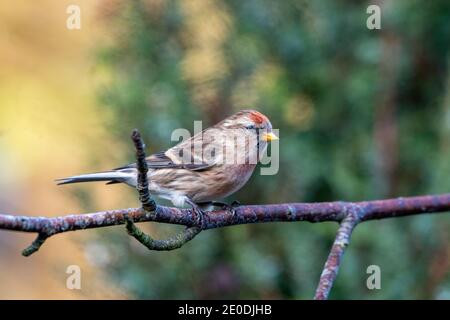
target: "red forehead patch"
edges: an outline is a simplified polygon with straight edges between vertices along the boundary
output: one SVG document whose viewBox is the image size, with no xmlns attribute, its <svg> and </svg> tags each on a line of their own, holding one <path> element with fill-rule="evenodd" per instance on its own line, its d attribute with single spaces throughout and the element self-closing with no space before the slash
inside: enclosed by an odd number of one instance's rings
<svg viewBox="0 0 450 320">
<path fill-rule="evenodd" d="M 267 121 L 267 117 L 260 113 L 261 112 L 254 111 L 250 113 L 250 119 L 255 122 L 255 123 L 260 124 Z"/>
</svg>

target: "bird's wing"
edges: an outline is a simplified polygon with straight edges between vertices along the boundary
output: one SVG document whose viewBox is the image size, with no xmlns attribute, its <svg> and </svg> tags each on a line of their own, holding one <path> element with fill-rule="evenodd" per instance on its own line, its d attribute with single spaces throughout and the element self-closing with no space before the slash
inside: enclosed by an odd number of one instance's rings
<svg viewBox="0 0 450 320">
<path fill-rule="evenodd" d="M 185 169 L 195 171 L 199 171 L 204 170 L 210 167 L 215 164 L 211 163 L 199 162 L 200 163 L 195 162 L 183 163 L 175 160 L 166 155 L 166 152 L 162 151 L 149 156 L 146 160 L 149 169 Z M 136 162 L 128 165 L 113 169 L 116 170 L 121 170 L 133 168 L 137 167 Z"/>
<path fill-rule="evenodd" d="M 209 159 L 204 159 L 204 151 L 207 146 L 212 146 L 218 139 L 206 129 L 190 138 L 190 139 L 185 140 L 166 151 L 162 151 L 151 155 L 146 158 L 148 167 L 151 169 L 186 169 L 194 171 L 199 171 L 207 169 L 213 166 L 220 161 L 219 157 L 214 153 L 214 155 L 209 155 Z M 136 162 L 116 169 L 114 170 L 121 170 L 131 168 L 136 168 Z"/>
</svg>

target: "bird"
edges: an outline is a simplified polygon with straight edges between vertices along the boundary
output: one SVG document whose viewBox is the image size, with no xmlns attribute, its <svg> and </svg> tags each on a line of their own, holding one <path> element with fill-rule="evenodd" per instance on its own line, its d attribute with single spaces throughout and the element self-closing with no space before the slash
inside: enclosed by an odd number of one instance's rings
<svg viewBox="0 0 450 320">
<path fill-rule="evenodd" d="M 230 206 L 217 200 L 226 198 L 239 190 L 247 183 L 254 171 L 262 153 L 266 150 L 268 143 L 279 139 L 273 132 L 272 125 L 268 117 L 256 110 L 249 109 L 240 111 L 168 149 L 151 155 L 146 158 L 148 169 L 147 175 L 150 194 L 165 199 L 170 200 L 175 207 L 183 207 L 189 204 L 197 214 L 197 221 L 201 226 L 204 222 L 203 208 L 210 205 L 219 205 Z M 123 183 L 136 188 L 138 175 L 136 163 L 123 166 L 107 171 L 72 176 L 56 180 L 58 185 L 86 182 L 107 181 L 107 184 Z"/>
</svg>

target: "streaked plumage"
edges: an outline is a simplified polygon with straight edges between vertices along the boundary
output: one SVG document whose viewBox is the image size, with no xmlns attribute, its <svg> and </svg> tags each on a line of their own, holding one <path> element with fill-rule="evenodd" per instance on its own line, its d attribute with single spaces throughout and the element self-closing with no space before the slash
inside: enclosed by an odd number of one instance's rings
<svg viewBox="0 0 450 320">
<path fill-rule="evenodd" d="M 277 138 L 272 133 L 272 125 L 267 117 L 255 110 L 242 110 L 217 124 L 165 151 L 154 154 L 147 157 L 149 188 L 151 194 L 170 200 L 176 206 L 180 207 L 188 203 L 198 203 L 212 201 L 224 198 L 234 193 L 244 186 L 251 176 L 256 166 L 254 159 L 259 159 L 259 153 L 265 150 L 268 140 Z M 57 180 L 59 184 L 98 181 L 108 181 L 108 184 L 115 183 L 124 183 L 135 187 L 137 179 L 136 164 L 132 164 L 109 171 L 75 176 Z M 236 147 L 236 163 L 230 163 L 223 161 L 226 156 L 221 152 L 217 152 L 225 145 Z M 264 131 L 268 137 L 263 139 L 257 138 L 259 131 Z M 211 152 L 209 157 L 205 157 L 205 150 L 212 150 L 216 152 Z M 236 142 L 233 137 L 236 133 L 239 138 Z"/>
</svg>

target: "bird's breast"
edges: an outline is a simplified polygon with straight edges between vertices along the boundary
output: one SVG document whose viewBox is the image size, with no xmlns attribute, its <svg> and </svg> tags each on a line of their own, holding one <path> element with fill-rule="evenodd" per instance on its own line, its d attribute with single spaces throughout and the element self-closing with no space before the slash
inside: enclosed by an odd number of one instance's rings
<svg viewBox="0 0 450 320">
<path fill-rule="evenodd" d="M 247 183 L 253 172 L 256 166 L 255 164 L 237 164 L 235 165 L 225 165 L 217 166 L 203 172 L 204 176 L 204 187 L 197 193 L 193 195 L 194 201 L 210 201 L 224 198 L 234 193 L 243 187 Z"/>
</svg>

